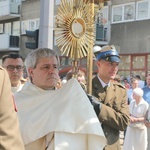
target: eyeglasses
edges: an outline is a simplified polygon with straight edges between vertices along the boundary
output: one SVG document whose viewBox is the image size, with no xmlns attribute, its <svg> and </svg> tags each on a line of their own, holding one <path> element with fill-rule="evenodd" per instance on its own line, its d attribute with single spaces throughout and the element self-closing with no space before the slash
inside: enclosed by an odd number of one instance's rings
<svg viewBox="0 0 150 150">
<path fill-rule="evenodd" d="M 9 71 L 14 71 L 16 69 L 18 71 L 19 71 L 23 70 L 24 66 L 17 66 L 10 65 L 6 66 L 3 66 Z"/>
</svg>

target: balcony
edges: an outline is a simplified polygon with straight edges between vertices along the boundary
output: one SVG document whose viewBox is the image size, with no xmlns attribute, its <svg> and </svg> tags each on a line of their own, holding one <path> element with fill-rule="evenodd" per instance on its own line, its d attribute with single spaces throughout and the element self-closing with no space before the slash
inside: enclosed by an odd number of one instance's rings
<svg viewBox="0 0 150 150">
<path fill-rule="evenodd" d="M 109 38 L 110 35 L 108 34 L 110 34 L 108 28 L 109 27 L 104 27 L 104 26 L 100 24 L 96 24 L 96 44 L 103 45 L 108 44 Z"/>
<path fill-rule="evenodd" d="M 1 42 L 0 47 L 0 51 L 19 51 L 20 50 L 19 45 L 19 36 L 14 36 L 6 34 L 0 34 L 0 41 L 2 41 L 4 42 Z"/>
<path fill-rule="evenodd" d="M 106 36 L 107 28 L 104 28 L 104 26 L 99 24 L 96 24 L 96 40 L 105 41 L 107 41 Z"/>
<path fill-rule="evenodd" d="M 17 2 L 12 2 L 9 0 L 5 0 L 7 1 L 0 1 L 0 21 L 3 20 L 11 19 L 20 17 L 20 2 L 16 3 Z"/>
</svg>

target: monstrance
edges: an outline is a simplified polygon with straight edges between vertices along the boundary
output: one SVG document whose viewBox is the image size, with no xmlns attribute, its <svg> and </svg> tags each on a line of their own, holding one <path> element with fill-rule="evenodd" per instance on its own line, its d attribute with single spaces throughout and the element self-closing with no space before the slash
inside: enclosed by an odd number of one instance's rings
<svg viewBox="0 0 150 150">
<path fill-rule="evenodd" d="M 78 71 L 79 59 L 87 56 L 90 50 L 92 51 L 95 39 L 95 34 L 94 15 L 90 12 L 91 8 L 90 1 L 86 0 L 61 0 L 61 4 L 58 8 L 57 14 L 55 22 L 56 22 L 55 34 L 56 42 L 59 48 L 62 53 L 62 55 L 64 55 L 71 58 L 73 60 L 72 61 L 73 70 L 75 77 Z"/>
</svg>

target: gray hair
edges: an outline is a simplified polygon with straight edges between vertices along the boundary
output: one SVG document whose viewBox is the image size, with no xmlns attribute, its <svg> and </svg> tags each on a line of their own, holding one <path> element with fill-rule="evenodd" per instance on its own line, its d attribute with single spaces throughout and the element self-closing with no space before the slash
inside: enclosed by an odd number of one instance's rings
<svg viewBox="0 0 150 150">
<path fill-rule="evenodd" d="M 133 94 L 134 93 L 139 96 L 142 97 L 143 97 L 143 93 L 144 93 L 142 89 L 140 88 L 136 88 L 133 90 Z"/>
<path fill-rule="evenodd" d="M 29 68 L 36 68 L 37 63 L 40 58 L 47 58 L 52 56 L 56 57 L 58 64 L 59 66 L 60 64 L 59 57 L 57 55 L 52 49 L 46 48 L 41 48 L 34 50 L 30 52 L 27 56 L 25 60 L 25 64 L 27 71 L 27 72 L 29 76 L 28 69 Z"/>
</svg>

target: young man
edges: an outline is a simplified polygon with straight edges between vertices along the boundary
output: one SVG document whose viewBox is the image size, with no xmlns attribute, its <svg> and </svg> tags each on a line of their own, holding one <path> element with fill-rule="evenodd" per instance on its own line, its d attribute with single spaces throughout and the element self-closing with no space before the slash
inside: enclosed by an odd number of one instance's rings
<svg viewBox="0 0 150 150">
<path fill-rule="evenodd" d="M 63 87 L 58 90 L 55 90 L 59 79 L 59 60 L 57 56 L 53 50 L 46 48 L 40 48 L 42 49 L 37 49 L 29 53 L 25 61 L 25 65 L 31 82 L 26 82 L 22 90 L 15 94 L 15 99 L 17 104 L 18 110 L 18 114 L 20 125 L 21 132 L 26 150 L 52 150 L 56 149 L 67 150 L 97 150 L 101 149 L 102 150 L 105 144 L 105 138 L 102 131 L 101 127 L 94 111 L 85 93 L 77 81 L 72 79 L 66 83 Z"/>
<path fill-rule="evenodd" d="M 13 93 L 17 92 L 22 89 L 23 85 L 21 82 L 21 79 L 23 75 L 23 70 L 24 66 L 23 63 L 23 59 L 19 54 L 15 53 L 9 53 L 11 54 L 4 55 L 2 58 L 2 65 L 7 71 L 8 72 L 11 84 L 11 88 Z"/>
<path fill-rule="evenodd" d="M 3 69 L 0 65 L 0 149 L 3 150 L 24 150 L 24 146 L 22 141 L 19 129 L 19 125 L 17 116 L 13 102 L 13 100 L 10 83 L 8 74 L 7 73 L 5 69 Z"/>
<path fill-rule="evenodd" d="M 120 60 L 119 55 L 114 46 L 103 46 L 96 56 L 97 60 L 98 74 L 94 77 L 92 81 L 92 92 L 93 96 L 97 97 L 99 101 L 99 105 L 97 102 L 93 101 L 94 108 L 98 117 L 100 121 L 105 135 L 107 139 L 107 144 L 105 148 L 105 150 L 117 150 L 121 149 L 119 139 L 119 133 L 120 129 L 121 131 L 125 130 L 129 122 L 129 108 L 127 104 L 127 96 L 125 87 L 123 86 L 119 83 L 115 82 L 111 82 L 111 80 L 115 78 L 116 73 L 118 72 L 119 64 Z"/>
</svg>

